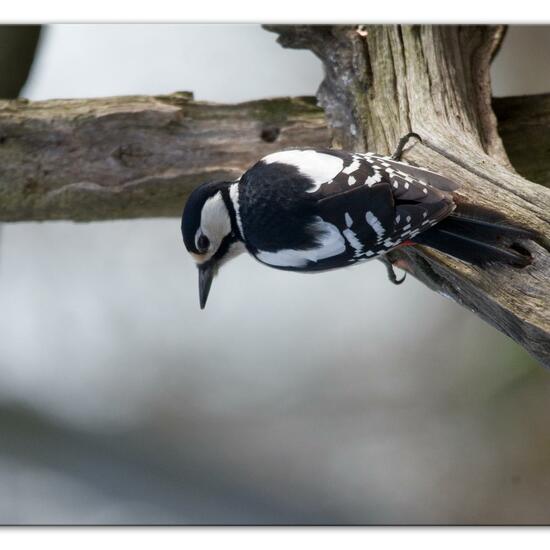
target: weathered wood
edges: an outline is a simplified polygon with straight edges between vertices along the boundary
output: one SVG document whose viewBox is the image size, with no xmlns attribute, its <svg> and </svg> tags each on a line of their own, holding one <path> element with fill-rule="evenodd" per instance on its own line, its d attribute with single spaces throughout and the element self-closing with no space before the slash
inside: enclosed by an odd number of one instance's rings
<svg viewBox="0 0 550 550">
<path fill-rule="evenodd" d="M 419 247 L 394 253 L 392 258 L 428 286 L 470 309 L 517 341 L 543 363 L 550 365 L 550 190 L 521 178 L 512 170 L 498 134 L 496 119 L 491 107 L 490 62 L 503 36 L 503 27 L 459 26 L 269 26 L 280 35 L 279 40 L 283 46 L 311 49 L 324 63 L 326 76 L 317 95 L 333 129 L 335 144 L 350 150 L 371 150 L 386 154 L 393 149 L 399 137 L 410 131 L 420 133 L 425 142 L 409 150 L 405 157 L 411 161 L 445 174 L 462 185 L 457 195 L 462 200 L 497 209 L 519 224 L 532 228 L 541 235 L 537 242 L 524 243 L 533 255 L 533 265 L 523 269 L 497 266 L 486 269 L 476 268 L 429 249 Z"/>
<path fill-rule="evenodd" d="M 216 179 L 234 179 L 259 158 L 273 151 L 294 146 L 324 147 L 330 145 L 330 134 L 322 113 L 312 98 L 281 98 L 231 105 L 222 105 L 194 102 L 190 93 L 179 93 L 170 96 L 148 97 L 124 97 L 83 100 L 56 100 L 40 102 L 0 101 L 0 221 L 45 220 L 59 219 L 86 220 L 180 215 L 186 195 L 202 181 Z"/>
<path fill-rule="evenodd" d="M 310 147 L 329 146 L 330 138 L 323 110 L 315 106 L 315 98 L 281 98 L 234 105 L 222 105 L 194 102 L 188 92 L 162 97 L 127 97 L 80 100 L 56 100 L 40 102 L 0 101 L 0 221 L 63 219 L 82 220 L 179 215 L 186 196 L 192 188 L 205 179 L 237 177 L 245 168 L 264 154 L 291 146 Z M 548 137 L 550 96 L 495 99 L 502 135 L 515 167 L 524 175 L 550 182 L 550 155 L 535 157 L 535 152 L 542 152 L 543 135 Z M 524 154 L 533 162 L 521 162 Z"/>
<path fill-rule="evenodd" d="M 519 174 L 532 181 L 550 187 L 550 94 L 526 96 L 493 98 L 493 107 L 498 120 L 498 129 L 507 153 L 512 164 Z"/>
</svg>

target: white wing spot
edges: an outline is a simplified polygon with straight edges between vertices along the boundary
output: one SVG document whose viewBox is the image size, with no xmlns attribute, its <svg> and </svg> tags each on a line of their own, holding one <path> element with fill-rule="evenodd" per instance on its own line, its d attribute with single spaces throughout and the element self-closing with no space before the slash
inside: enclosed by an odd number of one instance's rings
<svg viewBox="0 0 550 550">
<path fill-rule="evenodd" d="M 345 237 L 355 251 L 354 257 L 361 256 L 363 249 L 363 244 L 359 240 L 355 232 L 348 228 L 342 232 Z"/>
<path fill-rule="evenodd" d="M 406 219 L 407 223 L 411 222 L 411 216 L 407 216 Z"/>
<path fill-rule="evenodd" d="M 353 220 L 347 211 L 345 214 L 345 222 L 347 227 L 349 228 L 353 224 Z"/>
<path fill-rule="evenodd" d="M 385 234 L 385 230 L 384 228 L 376 216 L 370 211 L 368 211 L 365 216 L 367 222 L 372 228 L 379 237 L 380 237 Z"/>
<path fill-rule="evenodd" d="M 367 177 L 365 183 L 367 186 L 371 186 L 376 183 L 380 182 L 382 180 L 382 176 L 380 172 L 376 171 L 373 175 Z"/>
<path fill-rule="evenodd" d="M 351 186 L 355 184 L 356 182 L 356 180 L 354 176 L 349 176 L 347 184 Z"/>
<path fill-rule="evenodd" d="M 360 163 L 358 160 L 354 160 L 351 164 L 342 170 L 342 172 L 349 175 L 350 174 L 355 171 L 359 169 L 360 165 Z"/>
</svg>

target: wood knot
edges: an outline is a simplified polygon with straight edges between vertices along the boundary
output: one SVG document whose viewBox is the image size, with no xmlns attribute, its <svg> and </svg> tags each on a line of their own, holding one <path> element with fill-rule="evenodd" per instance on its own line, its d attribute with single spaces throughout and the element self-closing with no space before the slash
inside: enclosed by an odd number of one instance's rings
<svg viewBox="0 0 550 550">
<path fill-rule="evenodd" d="M 126 166 L 130 166 L 149 154 L 145 151 L 141 145 L 137 144 L 123 144 L 118 147 L 115 150 L 111 156 L 119 160 L 122 165 Z"/>
<path fill-rule="evenodd" d="M 280 134 L 280 128 L 275 126 L 267 126 L 262 129 L 260 136 L 262 140 L 268 143 L 272 143 L 276 141 Z"/>
<path fill-rule="evenodd" d="M 39 187 L 39 185 L 37 181 L 33 179 L 28 179 L 25 183 L 22 190 L 25 197 L 27 197 L 34 194 L 38 191 Z"/>
</svg>

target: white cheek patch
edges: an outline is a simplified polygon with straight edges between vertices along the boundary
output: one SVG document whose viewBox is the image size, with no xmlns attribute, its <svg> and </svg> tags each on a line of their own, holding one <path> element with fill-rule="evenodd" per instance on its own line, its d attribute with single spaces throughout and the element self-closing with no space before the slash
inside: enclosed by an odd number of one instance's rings
<svg viewBox="0 0 550 550">
<path fill-rule="evenodd" d="M 317 262 L 346 252 L 346 241 L 336 226 L 323 220 L 322 218 L 318 217 L 314 225 L 315 230 L 320 234 L 320 242 L 319 246 L 305 250 L 287 249 L 280 250 L 276 252 L 258 251 L 255 256 L 262 262 L 277 267 L 294 267 L 298 268 L 307 266 L 309 262 Z"/>
<path fill-rule="evenodd" d="M 221 191 L 218 191 L 215 195 L 209 198 L 204 204 L 202 209 L 200 231 L 210 240 L 210 246 L 207 252 L 200 257 L 202 262 L 209 260 L 215 253 L 218 249 L 224 237 L 231 232 L 231 222 L 229 214 L 222 197 Z"/>
<path fill-rule="evenodd" d="M 292 150 L 274 153 L 267 156 L 262 159 L 265 164 L 269 164 L 277 162 L 287 164 L 296 167 L 302 175 L 310 179 L 313 185 L 307 192 L 312 193 L 318 191 L 321 185 L 328 183 L 342 171 L 343 167 L 343 160 L 335 156 L 310 150 Z"/>
</svg>

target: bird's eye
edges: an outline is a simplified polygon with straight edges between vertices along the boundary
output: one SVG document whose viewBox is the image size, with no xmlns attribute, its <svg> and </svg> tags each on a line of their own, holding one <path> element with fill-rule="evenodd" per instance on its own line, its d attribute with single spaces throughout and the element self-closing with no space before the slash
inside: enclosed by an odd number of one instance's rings
<svg viewBox="0 0 550 550">
<path fill-rule="evenodd" d="M 197 247 L 199 251 L 204 252 L 209 249 L 210 243 L 209 238 L 202 234 L 198 237 L 197 242 Z"/>
</svg>

